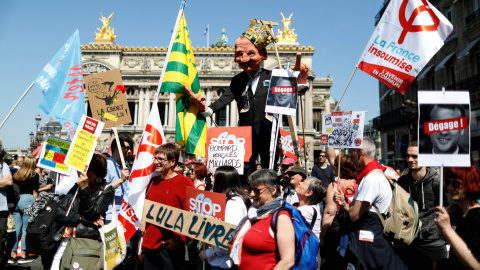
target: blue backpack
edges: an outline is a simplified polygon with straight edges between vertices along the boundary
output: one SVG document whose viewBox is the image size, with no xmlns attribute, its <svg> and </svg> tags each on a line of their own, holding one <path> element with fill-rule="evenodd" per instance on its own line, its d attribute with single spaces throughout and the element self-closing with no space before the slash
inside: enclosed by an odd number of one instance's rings
<svg viewBox="0 0 480 270">
<path fill-rule="evenodd" d="M 303 217 L 298 209 L 286 202 L 283 202 L 281 207 L 275 211 L 271 220 L 271 226 L 276 238 L 278 218 L 280 211 L 287 210 L 291 215 L 293 225 L 295 233 L 295 261 L 294 265 L 291 269 L 313 270 L 317 268 L 317 257 L 319 246 L 319 240 L 312 230 L 312 226 Z"/>
</svg>

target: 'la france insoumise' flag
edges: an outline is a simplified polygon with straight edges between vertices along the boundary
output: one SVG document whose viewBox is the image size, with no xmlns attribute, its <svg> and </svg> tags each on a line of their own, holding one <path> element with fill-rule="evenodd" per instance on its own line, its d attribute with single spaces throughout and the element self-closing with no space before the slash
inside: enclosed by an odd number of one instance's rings
<svg viewBox="0 0 480 270">
<path fill-rule="evenodd" d="M 413 81 L 418 74 L 435 54 L 443 45 L 445 39 L 449 36 L 453 29 L 452 24 L 430 3 L 426 0 L 392 0 L 388 5 L 371 38 L 362 55 L 358 64 L 358 68 L 379 80 L 391 88 L 403 94 Z"/>
<path fill-rule="evenodd" d="M 85 109 L 84 86 L 79 33 L 78 28 L 39 74 L 35 82 L 42 90 L 43 96 L 39 109 L 48 115 L 56 117 L 69 136 L 73 137 L 83 114 L 86 114 Z"/>
<path fill-rule="evenodd" d="M 184 91 L 183 84 L 188 85 L 192 91 L 196 94 L 201 92 L 193 50 L 190 40 L 187 25 L 184 15 L 182 14 L 179 22 L 170 54 L 160 90 L 162 92 L 167 92 L 176 93 L 176 111 L 177 115 L 176 122 L 176 142 L 180 145 L 185 146 L 187 153 L 195 154 L 201 156 L 205 156 L 206 138 L 207 127 L 205 117 L 199 111 L 197 107 L 193 105 L 188 95 L 184 95 Z"/>
</svg>

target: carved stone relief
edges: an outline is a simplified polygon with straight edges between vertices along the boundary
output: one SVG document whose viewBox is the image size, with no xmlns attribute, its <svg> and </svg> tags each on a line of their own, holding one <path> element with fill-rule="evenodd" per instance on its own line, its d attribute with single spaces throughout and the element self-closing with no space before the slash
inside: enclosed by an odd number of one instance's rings
<svg viewBox="0 0 480 270">
<path fill-rule="evenodd" d="M 325 96 L 323 95 L 314 95 L 312 96 L 313 106 L 323 106 L 324 104 Z"/>
<path fill-rule="evenodd" d="M 214 65 L 220 68 L 220 69 L 224 69 L 226 66 L 230 65 L 230 61 L 224 59 L 214 60 Z"/>
<path fill-rule="evenodd" d="M 84 75 L 94 74 L 107 71 L 110 70 L 108 67 L 99 63 L 88 63 L 83 65 L 83 71 Z"/>
<path fill-rule="evenodd" d="M 141 72 L 143 73 L 150 72 L 151 70 L 151 68 L 153 60 L 150 58 L 149 58 L 146 57 L 141 60 Z"/>
<path fill-rule="evenodd" d="M 153 61 L 153 65 L 159 67 L 159 68 L 163 68 L 163 66 L 165 61 L 166 60 L 162 58 L 160 59 L 156 59 Z"/>
<path fill-rule="evenodd" d="M 126 65 L 130 68 L 134 68 L 136 66 L 140 65 L 140 60 L 139 60 L 132 58 L 127 58 L 125 59 L 124 60 L 124 64 Z"/>
</svg>

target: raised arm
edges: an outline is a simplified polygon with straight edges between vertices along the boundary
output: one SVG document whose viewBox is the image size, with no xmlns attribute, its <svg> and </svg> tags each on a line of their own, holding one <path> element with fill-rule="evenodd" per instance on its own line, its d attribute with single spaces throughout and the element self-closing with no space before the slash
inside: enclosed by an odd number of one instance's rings
<svg viewBox="0 0 480 270">
<path fill-rule="evenodd" d="M 326 198 L 326 204 L 322 220 L 320 239 L 320 246 L 323 246 L 323 242 L 324 238 L 330 227 L 333 221 L 336 214 L 336 205 L 333 199 L 334 193 L 334 189 L 332 184 L 328 185 L 328 186 Z"/>
</svg>

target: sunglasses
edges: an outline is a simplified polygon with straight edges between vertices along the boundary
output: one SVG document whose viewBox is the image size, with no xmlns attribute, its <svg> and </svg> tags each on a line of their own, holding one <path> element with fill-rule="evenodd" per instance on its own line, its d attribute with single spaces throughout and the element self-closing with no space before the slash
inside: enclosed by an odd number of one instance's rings
<svg viewBox="0 0 480 270">
<path fill-rule="evenodd" d="M 327 156 L 323 155 L 318 156 L 321 158 L 325 158 Z"/>
<path fill-rule="evenodd" d="M 445 187 L 447 187 L 451 184 L 454 189 L 459 189 L 461 187 L 461 183 L 458 181 L 453 180 L 453 181 L 447 179 L 447 180 L 444 181 L 445 185 Z"/>
<path fill-rule="evenodd" d="M 249 187 L 247 189 L 249 194 L 250 193 L 253 191 L 256 196 L 257 194 L 257 196 L 263 193 L 267 188 L 267 187 L 260 188 L 262 189 Z"/>
</svg>

